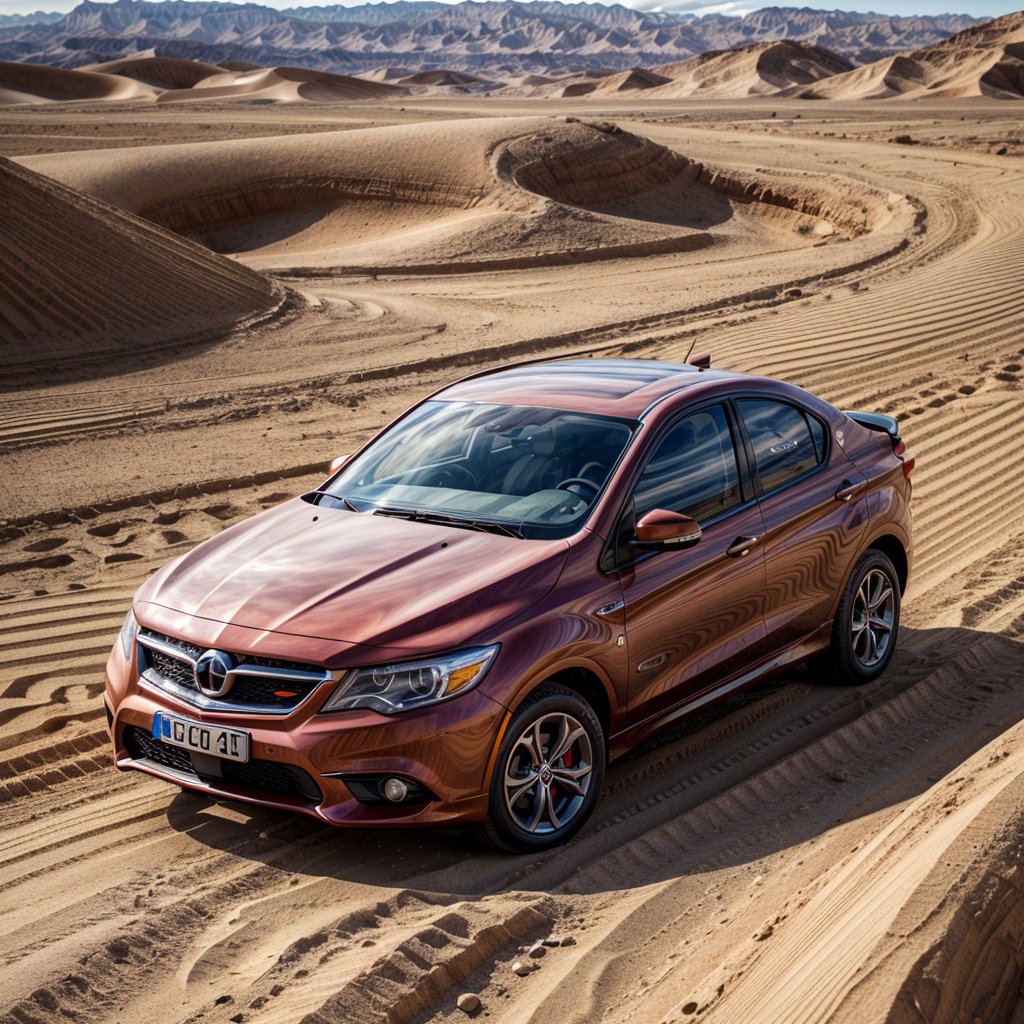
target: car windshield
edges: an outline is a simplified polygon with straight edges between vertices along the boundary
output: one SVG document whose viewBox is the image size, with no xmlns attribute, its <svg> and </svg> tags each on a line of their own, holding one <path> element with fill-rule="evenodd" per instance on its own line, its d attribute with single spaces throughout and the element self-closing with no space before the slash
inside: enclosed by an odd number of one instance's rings
<svg viewBox="0 0 1024 1024">
<path fill-rule="evenodd" d="M 565 536 L 583 523 L 637 427 L 634 421 L 550 408 L 431 400 L 414 409 L 341 470 L 322 493 L 358 511 L 426 520 L 529 537 Z"/>
</svg>

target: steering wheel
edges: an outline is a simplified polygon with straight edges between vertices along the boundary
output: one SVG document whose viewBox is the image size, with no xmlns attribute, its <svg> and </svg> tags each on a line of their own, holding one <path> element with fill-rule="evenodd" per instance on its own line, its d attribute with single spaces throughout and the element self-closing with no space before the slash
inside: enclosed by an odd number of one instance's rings
<svg viewBox="0 0 1024 1024">
<path fill-rule="evenodd" d="M 477 490 L 479 489 L 478 482 L 473 472 L 463 465 L 451 465 L 445 467 L 441 467 L 437 472 L 433 486 Z"/>
<path fill-rule="evenodd" d="M 589 503 L 596 497 L 600 490 L 600 486 L 592 481 L 584 477 L 571 477 L 565 479 L 557 485 L 557 490 L 562 490 L 567 489 L 573 485 L 585 487 L 591 491 L 589 499 L 584 495 L 579 495 Z"/>
</svg>

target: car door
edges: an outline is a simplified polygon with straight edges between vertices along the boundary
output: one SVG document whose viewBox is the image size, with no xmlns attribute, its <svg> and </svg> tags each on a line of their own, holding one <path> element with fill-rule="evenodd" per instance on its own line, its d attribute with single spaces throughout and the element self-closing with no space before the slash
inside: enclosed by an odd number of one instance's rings
<svg viewBox="0 0 1024 1024">
<path fill-rule="evenodd" d="M 780 650 L 804 639 L 825 623 L 856 557 L 867 520 L 866 479 L 832 437 L 827 425 L 807 409 L 771 396 L 753 396 L 736 399 L 736 408 L 747 439 L 765 530 L 766 585 L 765 600 L 766 645 L 769 652 Z"/>
<path fill-rule="evenodd" d="M 757 660 L 763 651 L 764 558 L 760 541 L 764 531 L 759 508 L 740 469 L 733 416 L 725 404 L 716 403 L 682 414 L 658 441 L 635 486 L 625 511 L 618 547 L 630 673 L 629 682 L 630 722 L 637 723 L 661 714 L 707 690 Z M 702 524 L 702 538 L 691 548 L 653 552 L 631 551 L 623 539 L 631 535 L 637 520 L 655 508 L 684 513 Z"/>
</svg>

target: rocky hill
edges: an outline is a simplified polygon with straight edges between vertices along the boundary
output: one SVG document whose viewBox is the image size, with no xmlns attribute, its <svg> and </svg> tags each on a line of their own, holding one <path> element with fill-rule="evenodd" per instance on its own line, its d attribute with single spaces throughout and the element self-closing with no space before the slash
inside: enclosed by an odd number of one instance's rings
<svg viewBox="0 0 1024 1024">
<path fill-rule="evenodd" d="M 439 3 L 434 0 L 279 10 L 253 3 L 229 3 L 206 0 L 118 0 L 110 4 L 86 0 L 58 21 L 21 23 L 0 27 L 0 59 L 73 67 L 147 55 L 198 60 L 213 64 L 242 60 L 261 65 L 295 65 L 349 74 L 391 64 L 428 70 L 433 66 L 495 73 L 564 72 L 592 66 L 613 70 L 685 60 L 705 52 L 788 39 L 826 48 L 857 64 L 932 45 L 981 21 L 965 15 L 901 18 L 800 8 L 767 8 L 742 17 L 647 12 L 616 5 L 565 3 L 554 0 Z"/>
</svg>

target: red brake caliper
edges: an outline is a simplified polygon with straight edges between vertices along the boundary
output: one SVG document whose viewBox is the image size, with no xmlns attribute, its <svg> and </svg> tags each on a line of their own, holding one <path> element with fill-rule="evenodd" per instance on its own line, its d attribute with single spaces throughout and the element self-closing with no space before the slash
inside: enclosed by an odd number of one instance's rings
<svg viewBox="0 0 1024 1024">
<path fill-rule="evenodd" d="M 571 751 L 571 746 L 560 760 L 561 760 L 562 767 L 571 767 L 572 760 Z M 550 788 L 550 792 L 553 800 L 556 793 L 556 788 L 553 784 Z"/>
</svg>

